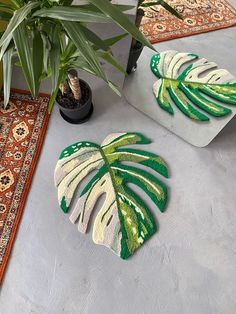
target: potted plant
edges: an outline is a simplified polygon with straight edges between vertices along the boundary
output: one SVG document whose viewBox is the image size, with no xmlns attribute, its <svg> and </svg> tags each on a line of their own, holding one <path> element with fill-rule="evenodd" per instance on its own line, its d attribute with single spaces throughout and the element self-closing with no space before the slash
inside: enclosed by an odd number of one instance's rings
<svg viewBox="0 0 236 314">
<path fill-rule="evenodd" d="M 156 1 L 147 2 L 146 0 L 138 0 L 138 4 L 136 17 L 135 24 L 138 29 L 140 28 L 142 21 L 143 18 L 145 14 L 144 9 L 148 7 L 152 10 L 156 12 L 158 12 L 154 7 L 157 5 L 161 5 L 161 6 L 172 14 L 179 18 L 182 18 L 178 12 L 166 2 L 162 0 Z M 128 61 L 126 72 L 129 74 L 135 71 L 137 67 L 137 62 L 142 52 L 144 46 L 142 42 L 135 38 L 132 39 L 132 40 L 129 58 Z"/>
<path fill-rule="evenodd" d="M 8 104 L 10 92 L 12 63 L 18 58 L 18 63 L 22 68 L 25 79 L 33 96 L 37 96 L 42 80 L 52 76 L 52 93 L 49 105 L 50 112 L 56 99 L 57 99 L 63 116 L 68 122 L 77 123 L 85 121 L 92 112 L 91 90 L 87 83 L 78 77 L 76 69 L 82 69 L 104 80 L 115 92 L 120 93 L 114 84 L 108 80 L 101 63 L 105 61 L 110 63 L 120 71 L 124 71 L 112 54 L 111 46 L 121 39 L 128 33 L 148 47 L 152 48 L 148 40 L 144 37 L 123 12 L 131 8 L 130 6 L 113 5 L 109 0 L 90 0 L 74 6 L 71 0 L 51 0 L 37 1 L 12 0 L 5 4 L 0 4 L 0 15 L 4 16 L 9 22 L 6 30 L 2 35 L 0 41 L 0 57 L 3 61 L 4 91 L 4 106 Z M 127 33 L 104 40 L 89 28 L 89 23 L 116 23 Z"/>
</svg>

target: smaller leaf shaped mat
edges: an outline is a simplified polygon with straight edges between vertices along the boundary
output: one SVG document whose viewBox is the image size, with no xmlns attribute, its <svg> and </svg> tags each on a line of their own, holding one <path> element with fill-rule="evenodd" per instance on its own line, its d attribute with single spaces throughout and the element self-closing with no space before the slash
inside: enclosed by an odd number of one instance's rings
<svg viewBox="0 0 236 314">
<path fill-rule="evenodd" d="M 200 121 L 206 121 L 210 120 L 209 116 L 220 117 L 228 115 L 232 112 L 230 108 L 224 106 L 221 104 L 230 105 L 236 105 L 236 83 L 231 83 L 234 78 L 227 70 L 222 69 L 218 69 L 216 64 L 198 56 L 199 55 L 188 53 L 180 53 L 176 51 L 167 51 L 154 55 L 151 59 L 151 71 L 159 78 L 153 86 L 153 91 L 159 106 L 171 114 L 175 114 L 170 100 L 189 118 Z"/>
<path fill-rule="evenodd" d="M 166 206 L 167 200 L 167 187 L 155 176 L 134 165 L 123 164 L 122 162 L 126 161 L 143 165 L 152 169 L 158 174 L 167 178 L 168 176 L 168 170 L 165 161 L 159 156 L 152 153 L 134 148 L 121 148 L 124 146 L 135 144 L 149 144 L 151 141 L 139 133 L 119 133 L 115 134 L 110 134 L 103 142 L 101 146 L 91 142 L 79 142 L 72 145 L 63 150 L 61 154 L 55 170 L 55 184 L 58 188 L 58 197 L 59 203 L 63 211 L 67 214 L 75 191 L 83 179 L 94 170 L 96 170 L 95 174 L 83 190 L 70 216 L 71 223 L 78 223 L 78 231 L 85 233 L 89 222 L 90 216 L 99 197 L 104 194 L 105 196 L 103 204 L 96 217 L 93 228 L 93 241 L 109 248 L 124 260 L 131 255 L 152 235 L 156 232 L 157 228 L 155 221 L 150 211 L 142 199 L 133 191 L 127 185 L 127 183 L 133 183 L 143 190 L 151 199 L 156 206 L 163 212 Z"/>
</svg>

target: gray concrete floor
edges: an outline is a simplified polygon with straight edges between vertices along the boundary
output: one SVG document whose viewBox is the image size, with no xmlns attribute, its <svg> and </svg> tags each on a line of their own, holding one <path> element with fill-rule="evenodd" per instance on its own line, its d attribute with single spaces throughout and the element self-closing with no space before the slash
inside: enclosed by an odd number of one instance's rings
<svg viewBox="0 0 236 314">
<path fill-rule="evenodd" d="M 211 313 L 232 314 L 236 309 L 236 267 L 236 213 L 235 209 L 236 199 L 235 189 L 236 185 L 236 127 L 234 119 L 208 147 L 201 149 L 191 146 L 130 106 L 125 100 L 117 97 L 101 82 L 90 80 L 94 93 L 95 112 L 90 121 L 83 125 L 76 126 L 68 124 L 62 120 L 56 107 L 53 112 L 36 172 L 34 178 L 0 294 L 0 314 L 28 313 L 109 314 L 145 313 L 150 314 L 207 314 Z M 170 190 L 170 200 L 166 211 L 163 215 L 153 210 L 153 214 L 158 222 L 160 230 L 128 261 L 121 260 L 104 247 L 93 244 L 91 237 L 91 228 L 86 236 L 79 234 L 76 227 L 69 222 L 68 215 L 64 215 L 60 210 L 57 203 L 56 190 L 53 185 L 53 172 L 60 151 L 69 144 L 81 140 L 101 142 L 108 133 L 122 131 L 140 131 L 154 141 L 145 148 L 163 156 L 169 165 L 171 177 L 167 182 Z M 201 53 L 215 49 L 227 60 L 227 55 L 236 53 L 227 49 L 227 44 L 223 47 L 218 46 L 219 38 L 228 37 L 232 30 L 226 29 L 215 32 L 177 40 L 160 44 L 160 49 L 168 47 L 179 49 L 179 45 L 187 48 L 197 47 Z M 235 68 L 235 62 L 227 66 Z"/>
</svg>

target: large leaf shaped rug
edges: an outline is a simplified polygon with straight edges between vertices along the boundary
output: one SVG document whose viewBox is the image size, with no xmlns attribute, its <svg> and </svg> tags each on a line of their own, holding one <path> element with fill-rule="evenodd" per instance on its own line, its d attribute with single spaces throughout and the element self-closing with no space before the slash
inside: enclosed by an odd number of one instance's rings
<svg viewBox="0 0 236 314">
<path fill-rule="evenodd" d="M 232 83 L 234 76 L 228 71 L 224 69 L 217 69 L 216 63 L 210 61 L 195 54 L 189 53 L 182 53 L 175 51 L 165 51 L 155 55 L 151 58 L 151 70 L 158 79 L 153 86 L 153 91 L 159 106 L 166 111 L 173 115 L 175 111 L 174 107 L 176 107 L 190 119 L 201 121 L 208 121 L 211 117 L 223 117 L 229 115 L 232 111 L 229 106 L 236 106 L 236 83 Z"/>
<path fill-rule="evenodd" d="M 161 157 L 149 152 L 133 148 L 121 148 L 124 146 L 135 144 L 147 144 L 151 141 L 139 133 L 119 133 L 115 134 L 110 134 L 103 142 L 101 146 L 91 142 L 79 142 L 72 145 L 63 150 L 61 154 L 55 170 L 55 183 L 58 188 L 58 198 L 60 206 L 66 214 L 69 210 L 70 206 L 77 187 L 86 176 L 96 169 L 96 173 L 82 191 L 78 200 L 70 216 L 71 223 L 78 223 L 78 231 L 85 233 L 89 222 L 90 216 L 98 199 L 101 195 L 105 194 L 105 198 L 102 206 L 97 214 L 93 228 L 93 241 L 98 244 L 105 245 L 123 259 L 127 258 L 155 233 L 157 227 L 154 219 L 149 209 L 144 202 L 126 183 L 132 183 L 142 189 L 151 199 L 158 208 L 163 212 L 166 206 L 167 200 L 167 187 L 155 176 L 140 168 L 122 163 L 124 161 L 135 163 L 151 168 L 158 174 L 167 178 L 168 174 L 167 165 Z"/>
</svg>

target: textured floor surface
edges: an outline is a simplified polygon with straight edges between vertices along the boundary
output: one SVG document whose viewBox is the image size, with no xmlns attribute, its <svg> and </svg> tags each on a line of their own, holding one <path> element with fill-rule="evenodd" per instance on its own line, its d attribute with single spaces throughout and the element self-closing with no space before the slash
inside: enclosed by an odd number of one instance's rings
<svg viewBox="0 0 236 314">
<path fill-rule="evenodd" d="M 236 125 L 234 119 L 210 145 L 202 149 L 191 146 L 127 104 L 125 100 L 118 98 L 100 82 L 90 80 L 94 95 L 95 112 L 90 121 L 83 125 L 76 126 L 70 125 L 62 120 L 55 106 L 44 145 L 12 254 L 0 294 L 0 314 L 30 313 L 71 314 L 126 314 L 130 313 L 143 314 L 200 314 L 235 314 L 236 304 L 235 296 L 236 292 L 236 213 L 235 209 L 236 199 L 235 189 L 236 185 Z M 86 140 L 100 143 L 107 134 L 122 131 L 139 131 L 152 139 L 153 143 L 144 149 L 159 153 L 169 163 L 171 178 L 166 182 L 171 192 L 169 204 L 165 213 L 160 215 L 153 207 L 152 213 L 158 222 L 159 230 L 134 256 L 126 261 L 121 260 L 104 247 L 93 244 L 91 237 L 92 230 L 86 235 L 79 234 L 75 226 L 70 223 L 68 217 L 61 212 L 57 203 L 56 190 L 53 185 L 53 172 L 60 151 L 69 144 L 77 141 Z M 234 36 L 236 41 L 236 28 L 219 31 L 159 44 L 159 50 L 174 49 L 190 50 L 197 53 L 209 54 L 214 50 L 227 62 L 228 56 L 236 53 L 227 47 L 227 38 Z M 229 69 L 236 66 L 235 61 L 227 65 Z"/>
</svg>

